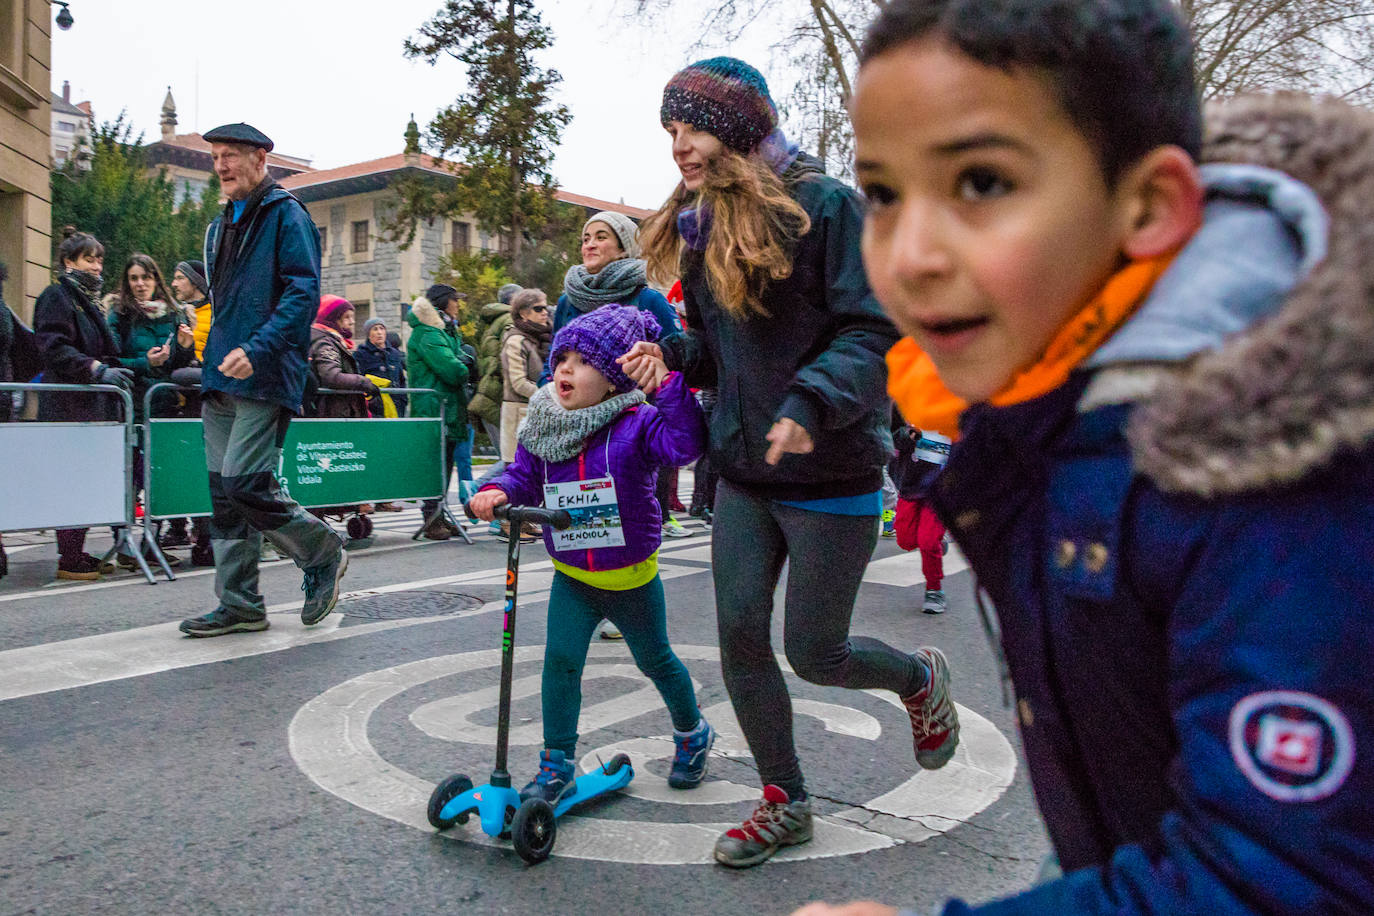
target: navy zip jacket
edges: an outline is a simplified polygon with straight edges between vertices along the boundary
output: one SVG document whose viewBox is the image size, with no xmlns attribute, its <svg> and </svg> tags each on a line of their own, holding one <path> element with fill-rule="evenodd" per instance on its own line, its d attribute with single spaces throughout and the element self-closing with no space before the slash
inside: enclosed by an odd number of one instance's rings
<svg viewBox="0 0 1374 916">
<path fill-rule="evenodd" d="M 1152 914 L 1349 914 L 1374 912 L 1374 700 L 1368 664 L 1374 653 L 1374 313 L 1368 219 L 1374 185 L 1345 176 L 1369 175 L 1374 125 L 1333 114 L 1349 109 L 1274 97 L 1211 113 L 1208 134 L 1228 157 L 1252 156 L 1267 168 L 1234 164 L 1205 166 L 1206 220 L 1133 317 L 1059 389 L 1014 407 L 973 406 L 961 419 L 962 438 L 933 486 L 932 499 L 996 608 L 1032 785 L 1065 875 L 1016 896 L 974 908 L 953 901 L 945 915 Z M 1291 169 L 1305 185 L 1270 168 Z"/>
<path fill-rule="evenodd" d="M 202 387 L 206 391 L 221 391 L 234 396 L 272 402 L 299 413 L 306 382 L 311 324 L 319 307 L 321 259 L 319 233 L 305 208 L 291 193 L 273 185 L 257 206 L 246 209 L 241 219 L 247 220 L 237 238 L 237 255 L 228 273 L 212 284 L 214 319 L 204 351 Z M 244 380 L 224 377 L 217 368 L 228 352 L 242 346 L 253 367 L 253 374 Z M 214 277 L 219 236 L 223 222 L 232 214 L 231 205 L 208 226 L 203 254 L 208 276 Z"/>
<path fill-rule="evenodd" d="M 859 252 L 864 211 L 857 191 L 824 174 L 815 158 L 803 154 L 782 176 L 789 191 L 811 218 L 811 228 L 795 245 L 792 275 L 768 286 L 761 299 L 769 314 L 736 319 L 714 302 L 701 251 L 684 252 L 682 283 L 689 330 L 660 341 L 668 368 L 681 370 L 692 388 L 718 388 L 718 402 L 710 417 L 710 462 L 723 478 L 765 499 L 802 500 L 863 495 L 881 489 L 881 470 L 892 452 L 884 354 L 900 337 L 870 291 Z M 768 431 L 780 418 L 789 417 L 807 430 L 816 445 L 810 454 L 786 454 L 776 467 L 765 464 Z"/>
</svg>

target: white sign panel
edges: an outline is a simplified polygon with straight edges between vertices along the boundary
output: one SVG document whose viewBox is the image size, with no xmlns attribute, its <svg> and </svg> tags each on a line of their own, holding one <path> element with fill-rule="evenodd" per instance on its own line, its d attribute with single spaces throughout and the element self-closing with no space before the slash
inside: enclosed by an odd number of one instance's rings
<svg viewBox="0 0 1374 916">
<path fill-rule="evenodd" d="M 84 527 L 125 521 L 125 427 L 119 423 L 0 423 L 0 531 Z"/>
</svg>

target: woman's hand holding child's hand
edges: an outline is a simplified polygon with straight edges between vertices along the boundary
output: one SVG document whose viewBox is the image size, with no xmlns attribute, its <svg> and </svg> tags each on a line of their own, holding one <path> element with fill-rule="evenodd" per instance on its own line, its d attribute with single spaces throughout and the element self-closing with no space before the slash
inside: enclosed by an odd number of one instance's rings
<svg viewBox="0 0 1374 916">
<path fill-rule="evenodd" d="M 489 522 L 493 521 L 495 508 L 508 502 L 507 494 L 502 490 L 494 488 L 481 491 L 470 498 L 468 505 L 472 514 L 484 521 Z"/>
<path fill-rule="evenodd" d="M 661 348 L 656 344 L 640 340 L 627 353 L 617 358 L 617 362 L 623 366 L 625 374 L 647 393 L 651 394 L 659 387 L 668 373 Z"/>
<path fill-rule="evenodd" d="M 659 389 L 669 373 L 668 369 L 662 359 L 647 355 L 643 355 L 638 358 L 642 367 L 646 367 L 637 380 L 640 389 L 647 395 L 652 395 Z"/>
</svg>

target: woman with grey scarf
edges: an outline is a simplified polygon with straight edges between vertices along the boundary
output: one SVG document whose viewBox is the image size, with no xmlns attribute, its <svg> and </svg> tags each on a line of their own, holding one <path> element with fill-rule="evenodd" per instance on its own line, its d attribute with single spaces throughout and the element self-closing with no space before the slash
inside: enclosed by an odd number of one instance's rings
<svg viewBox="0 0 1374 916">
<path fill-rule="evenodd" d="M 553 329 L 555 333 L 574 318 L 608 304 L 629 305 L 651 313 L 662 329 L 661 337 L 681 330 L 676 313 L 663 295 L 646 284 L 645 263 L 641 258 L 637 226 L 627 215 L 611 211 L 602 211 L 592 216 L 584 225 L 580 254 L 583 262 L 569 269 L 565 277 L 563 294 L 559 298 L 554 317 Z"/>
</svg>

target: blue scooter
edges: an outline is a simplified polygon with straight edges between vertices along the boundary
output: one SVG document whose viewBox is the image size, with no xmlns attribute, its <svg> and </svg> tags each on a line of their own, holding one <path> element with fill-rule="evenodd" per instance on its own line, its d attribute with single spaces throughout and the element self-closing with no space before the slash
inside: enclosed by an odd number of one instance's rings
<svg viewBox="0 0 1374 916">
<path fill-rule="evenodd" d="M 628 785 L 635 775 L 627 754 L 616 754 L 607 764 L 576 779 L 571 790 L 554 806 L 540 797 L 522 801 L 518 791 L 513 789 L 507 764 L 520 540 L 518 533 L 523 522 L 551 525 L 561 531 L 573 523 L 568 511 L 503 505 L 495 510 L 495 518 L 507 521 L 510 525 L 502 641 L 502 661 L 495 765 L 488 784 L 474 787 L 468 775 L 454 774 L 439 782 L 432 794 L 426 811 L 430 824 L 441 831 L 466 822 L 474 811 L 478 813 L 483 831 L 492 837 L 510 838 L 518 855 L 528 864 L 541 863 L 551 854 L 556 838 L 556 820 L 571 808 Z"/>
</svg>

